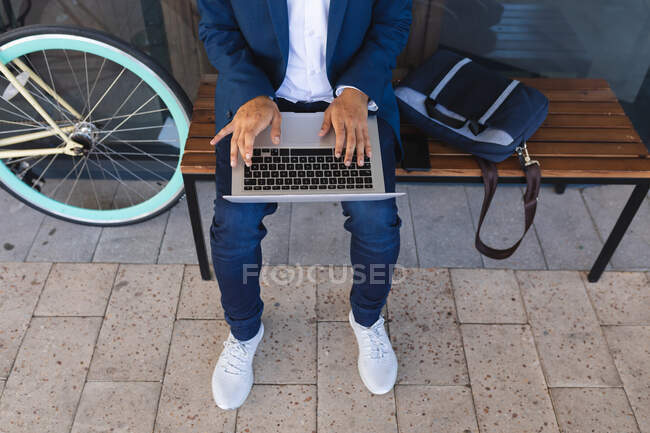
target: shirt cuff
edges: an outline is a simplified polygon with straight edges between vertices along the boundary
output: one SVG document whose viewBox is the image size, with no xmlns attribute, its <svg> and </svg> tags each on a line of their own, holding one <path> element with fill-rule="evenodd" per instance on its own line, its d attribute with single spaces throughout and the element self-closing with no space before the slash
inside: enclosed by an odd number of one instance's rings
<svg viewBox="0 0 650 433">
<path fill-rule="evenodd" d="M 336 88 L 335 94 L 337 97 L 341 94 L 343 90 L 347 88 L 351 88 L 360 91 L 362 91 L 356 87 L 352 86 L 345 85 L 341 85 Z M 377 105 L 373 100 L 369 100 L 368 105 L 368 110 L 373 112 L 378 110 L 378 106 Z"/>
</svg>

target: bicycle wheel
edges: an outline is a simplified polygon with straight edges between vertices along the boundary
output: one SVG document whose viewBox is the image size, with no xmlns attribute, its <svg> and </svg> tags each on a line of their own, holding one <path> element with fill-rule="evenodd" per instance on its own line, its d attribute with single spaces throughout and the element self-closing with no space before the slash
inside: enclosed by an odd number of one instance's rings
<svg viewBox="0 0 650 433">
<path fill-rule="evenodd" d="M 157 215 L 175 204 L 183 191 L 180 161 L 189 130 L 191 103 L 176 81 L 148 56 L 116 38 L 94 30 L 49 26 L 30 26 L 10 32 L 0 37 L 0 61 L 17 79 L 13 82 L 2 72 L 0 79 L 0 185 L 22 201 L 52 216 L 82 224 L 112 226 L 139 222 Z M 71 141 L 75 143 L 74 154 L 61 153 Z M 46 154 L 43 149 L 58 153 Z M 38 103 L 40 110 L 29 99 Z"/>
</svg>

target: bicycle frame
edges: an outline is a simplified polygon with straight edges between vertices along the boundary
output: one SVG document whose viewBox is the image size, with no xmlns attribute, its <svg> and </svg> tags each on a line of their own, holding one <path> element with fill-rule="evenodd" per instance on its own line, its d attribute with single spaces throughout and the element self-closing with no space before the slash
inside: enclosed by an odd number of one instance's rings
<svg viewBox="0 0 650 433">
<path fill-rule="evenodd" d="M 27 142 L 48 137 L 58 136 L 66 146 L 53 148 L 28 149 L 0 151 L 0 159 L 29 157 L 62 154 L 73 156 L 80 156 L 83 146 L 70 138 L 69 133 L 74 131 L 75 126 L 60 127 L 18 80 L 8 67 L 0 61 L 0 71 L 6 78 L 46 122 L 52 129 L 0 139 L 0 147 Z M 67 110 L 79 121 L 84 121 L 82 116 L 49 86 L 20 59 L 16 59 L 12 61 L 15 66 L 29 75 L 29 79 L 33 81 Z"/>
</svg>

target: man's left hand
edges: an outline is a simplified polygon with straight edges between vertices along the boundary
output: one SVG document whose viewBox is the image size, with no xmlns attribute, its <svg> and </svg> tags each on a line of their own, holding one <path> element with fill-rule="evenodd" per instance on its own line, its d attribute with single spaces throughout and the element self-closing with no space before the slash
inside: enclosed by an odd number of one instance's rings
<svg viewBox="0 0 650 433">
<path fill-rule="evenodd" d="M 345 88 L 342 92 L 330 105 L 324 113 L 324 120 L 319 135 L 324 137 L 333 126 L 336 135 L 335 156 L 339 159 L 345 144 L 345 157 L 344 162 L 348 167 L 351 163 L 356 148 L 357 164 L 363 167 L 364 155 L 371 157 L 371 147 L 369 138 L 367 121 L 368 115 L 368 95 L 354 88 Z"/>
</svg>

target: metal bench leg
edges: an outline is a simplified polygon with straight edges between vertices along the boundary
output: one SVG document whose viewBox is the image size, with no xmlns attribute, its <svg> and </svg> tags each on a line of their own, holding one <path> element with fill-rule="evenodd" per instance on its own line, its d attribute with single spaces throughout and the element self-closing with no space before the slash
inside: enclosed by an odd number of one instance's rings
<svg viewBox="0 0 650 433">
<path fill-rule="evenodd" d="M 650 188 L 650 183 L 637 184 L 631 195 L 609 237 L 603 247 L 588 276 L 588 281 L 593 283 L 598 281 L 627 230 L 637 212 L 647 195 Z"/>
<path fill-rule="evenodd" d="M 206 247 L 203 234 L 202 224 L 196 189 L 196 178 L 192 175 L 183 175 L 184 184 L 185 188 L 185 192 L 193 234 L 196 251 L 201 275 L 203 280 L 211 280 L 210 270 Z"/>
</svg>

